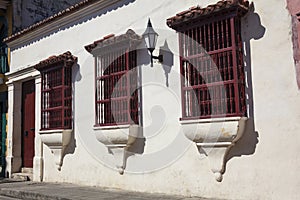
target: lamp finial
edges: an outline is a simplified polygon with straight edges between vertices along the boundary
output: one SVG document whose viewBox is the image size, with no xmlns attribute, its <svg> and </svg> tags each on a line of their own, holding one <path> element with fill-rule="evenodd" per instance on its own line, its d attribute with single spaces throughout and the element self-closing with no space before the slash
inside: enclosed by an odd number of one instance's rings
<svg viewBox="0 0 300 200">
<path fill-rule="evenodd" d="M 151 27 L 152 27 L 152 24 L 150 18 L 148 18 L 148 25 L 146 26 Z"/>
</svg>

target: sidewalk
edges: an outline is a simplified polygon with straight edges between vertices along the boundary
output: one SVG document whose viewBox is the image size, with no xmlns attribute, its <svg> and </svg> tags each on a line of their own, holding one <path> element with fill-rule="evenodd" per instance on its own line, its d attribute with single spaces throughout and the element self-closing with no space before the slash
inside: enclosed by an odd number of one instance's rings
<svg viewBox="0 0 300 200">
<path fill-rule="evenodd" d="M 13 181 L 8 179 L 0 180 L 0 200 L 2 195 L 3 196 L 11 197 L 19 199 L 38 200 L 99 200 L 103 199 L 108 200 L 113 200 L 117 199 L 124 200 L 208 200 L 204 198 L 192 198 L 180 196 L 172 196 L 161 194 L 153 194 L 134 192 L 126 191 L 122 190 L 105 188 L 93 187 L 82 186 L 71 184 L 59 183 L 21 182 Z"/>
</svg>

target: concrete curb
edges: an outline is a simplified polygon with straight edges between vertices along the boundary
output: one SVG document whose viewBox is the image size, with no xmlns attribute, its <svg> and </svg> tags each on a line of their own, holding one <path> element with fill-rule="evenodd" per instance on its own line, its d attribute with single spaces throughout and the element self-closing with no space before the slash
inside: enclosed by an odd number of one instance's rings
<svg viewBox="0 0 300 200">
<path fill-rule="evenodd" d="M 7 180 L 2 180 L 2 183 L 0 180 L 0 196 L 5 197 L 28 200 L 78 200 L 87 199 L 91 200 L 108 199 L 114 200 L 115 199 L 121 199 L 132 200 L 136 199 L 143 200 L 151 200 L 155 199 L 160 200 L 214 200 L 212 199 L 203 198 L 197 197 L 189 197 L 172 195 L 160 194 L 143 193 L 141 192 L 125 191 L 117 189 L 107 188 L 102 188 L 83 186 L 73 184 L 61 183 L 51 183 L 29 182 L 18 182 Z"/>
</svg>

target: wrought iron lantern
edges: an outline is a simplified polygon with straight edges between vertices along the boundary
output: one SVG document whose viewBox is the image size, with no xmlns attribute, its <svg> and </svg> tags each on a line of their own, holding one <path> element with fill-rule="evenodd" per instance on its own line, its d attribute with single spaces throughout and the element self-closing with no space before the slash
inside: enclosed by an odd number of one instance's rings
<svg viewBox="0 0 300 200">
<path fill-rule="evenodd" d="M 153 67 L 153 59 L 158 59 L 159 62 L 163 62 L 163 55 L 154 56 L 153 53 L 154 50 L 157 42 L 158 34 L 154 30 L 151 23 L 150 19 L 149 17 L 148 24 L 146 30 L 143 34 L 143 37 L 145 41 L 147 48 L 150 53 L 151 57 L 151 67 Z"/>
</svg>

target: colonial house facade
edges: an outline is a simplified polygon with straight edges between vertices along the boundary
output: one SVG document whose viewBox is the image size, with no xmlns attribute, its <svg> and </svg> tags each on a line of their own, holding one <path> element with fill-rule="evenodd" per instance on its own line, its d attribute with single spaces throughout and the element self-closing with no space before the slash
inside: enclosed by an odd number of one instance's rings
<svg viewBox="0 0 300 200">
<path fill-rule="evenodd" d="M 10 54 L 6 44 L 3 40 L 9 36 L 27 27 L 52 15 L 80 1 L 81 0 L 70 0 L 66 1 L 56 0 L 41 1 L 27 0 L 0 0 L 0 67 L 0 175 L 1 177 L 5 176 L 6 160 L 7 139 L 6 135 L 7 131 L 7 105 L 8 107 L 7 98 L 7 86 L 6 84 L 7 78 L 4 74 L 9 71 Z"/>
<path fill-rule="evenodd" d="M 234 0 L 194 0 L 178 1 L 164 0 L 155 2 L 148 0 L 85 0 L 22 30 L 4 39 L 10 50 L 11 62 L 8 76 L 8 122 L 6 168 L 6 176 L 13 177 L 19 175 L 27 176 L 35 181 L 56 182 L 65 182 L 130 190 L 229 199 L 299 199 L 300 180 L 297 171 L 300 164 L 298 134 L 300 113 L 299 106 L 300 98 L 299 89 L 298 56 L 299 51 L 298 32 L 300 9 L 291 11 L 292 1 Z"/>
</svg>

